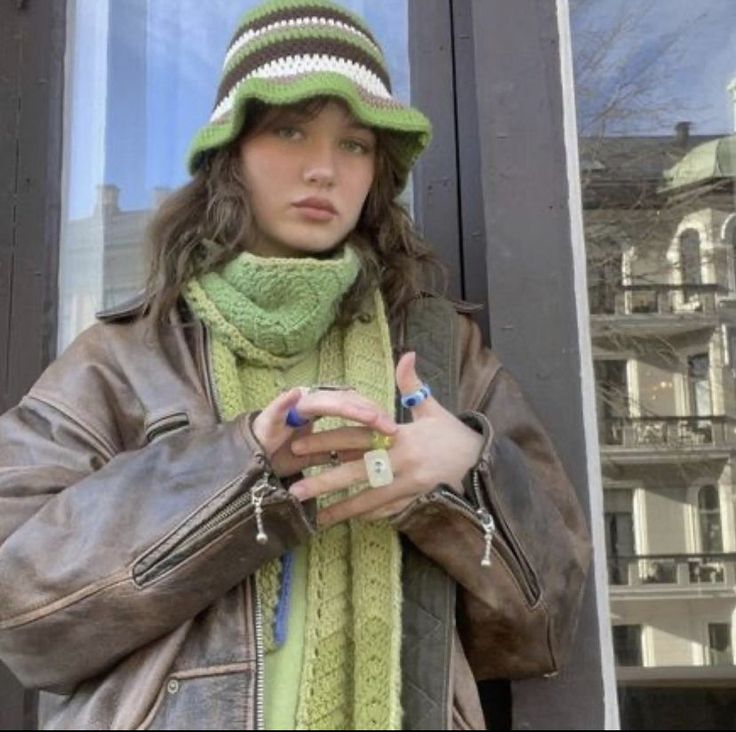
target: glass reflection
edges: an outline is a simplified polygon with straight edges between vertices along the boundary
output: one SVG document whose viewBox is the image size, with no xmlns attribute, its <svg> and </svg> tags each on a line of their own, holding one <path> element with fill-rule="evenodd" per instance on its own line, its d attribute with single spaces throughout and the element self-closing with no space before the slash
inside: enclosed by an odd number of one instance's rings
<svg viewBox="0 0 736 732">
<path fill-rule="evenodd" d="M 186 182 L 185 154 L 193 134 L 209 116 L 224 54 L 237 19 L 260 0 L 209 0 L 206 4 L 198 0 L 69 0 L 66 120 L 65 124 L 64 199 L 60 254 L 58 351 L 63 350 L 80 331 L 93 323 L 95 311 L 124 301 L 139 292 L 145 278 L 144 230 L 152 212 L 169 191 Z M 399 98 L 410 103 L 410 83 L 407 0 L 337 0 L 340 4 L 364 16 L 376 33 L 388 60 L 394 91 Z M 413 198 L 411 180 L 401 197 L 410 210 Z"/>
<path fill-rule="evenodd" d="M 591 321 L 596 378 L 613 643 L 619 683 L 621 720 L 623 729 L 732 729 L 736 718 L 734 643 L 736 608 L 736 298 L 736 59 L 733 52 L 736 4 L 730 0 L 651 0 L 570 0 Z"/>
</svg>

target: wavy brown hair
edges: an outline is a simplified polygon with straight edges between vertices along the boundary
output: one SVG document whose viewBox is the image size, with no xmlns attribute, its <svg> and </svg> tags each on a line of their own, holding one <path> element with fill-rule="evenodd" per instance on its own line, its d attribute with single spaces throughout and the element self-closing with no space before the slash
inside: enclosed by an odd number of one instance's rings
<svg viewBox="0 0 736 732">
<path fill-rule="evenodd" d="M 183 286 L 190 278 L 208 271 L 219 269 L 249 246 L 258 233 L 241 170 L 239 152 L 242 139 L 279 120 L 287 110 L 303 118 L 314 118 L 332 98 L 321 95 L 288 107 L 271 106 L 256 100 L 249 102 L 244 128 L 236 141 L 209 154 L 189 182 L 168 196 L 154 215 L 147 229 L 149 268 L 145 297 L 155 322 L 164 322 L 170 309 L 175 305 Z M 418 296 L 421 288 L 435 289 L 435 277 L 441 282 L 440 293 L 447 290 L 447 267 L 418 234 L 410 216 L 399 200 L 399 161 L 396 134 L 373 128 L 376 135 L 375 176 L 356 226 L 348 237 L 355 247 L 362 264 L 359 275 L 340 303 L 336 322 L 347 324 L 360 315 L 366 295 L 379 285 L 391 317 L 400 314 L 409 302 Z"/>
</svg>

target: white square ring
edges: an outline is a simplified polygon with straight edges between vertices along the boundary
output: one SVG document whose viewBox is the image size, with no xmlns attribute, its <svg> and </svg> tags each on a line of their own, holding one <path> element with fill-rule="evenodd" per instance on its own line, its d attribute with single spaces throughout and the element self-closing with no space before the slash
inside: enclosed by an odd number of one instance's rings
<svg viewBox="0 0 736 732">
<path fill-rule="evenodd" d="M 369 484 L 373 487 L 380 487 L 388 485 L 393 482 L 394 478 L 391 464 L 388 452 L 384 449 L 377 449 L 364 453 L 364 461 L 366 466 Z"/>
</svg>

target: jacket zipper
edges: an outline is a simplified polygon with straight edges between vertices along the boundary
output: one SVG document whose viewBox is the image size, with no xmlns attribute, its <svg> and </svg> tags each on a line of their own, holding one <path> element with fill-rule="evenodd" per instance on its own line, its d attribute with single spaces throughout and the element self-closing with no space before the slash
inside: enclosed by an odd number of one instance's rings
<svg viewBox="0 0 736 732">
<path fill-rule="evenodd" d="M 257 730 L 265 730 L 264 711 L 264 671 L 265 665 L 264 661 L 263 640 L 263 615 L 261 599 L 258 592 L 255 573 L 251 577 L 251 586 L 255 604 L 255 632 L 256 654 L 256 705 L 255 712 L 256 726 Z"/>
<path fill-rule="evenodd" d="M 479 507 L 474 510 L 460 497 L 454 491 L 445 488 L 441 489 L 441 494 L 462 511 L 477 525 L 483 530 L 486 544 L 485 551 L 480 563 L 482 567 L 491 567 L 491 547 L 495 536 L 495 544 L 499 552 L 503 557 L 507 566 L 514 575 L 528 603 L 532 606 L 537 601 L 539 593 L 537 580 L 531 569 L 526 563 L 511 540 L 507 539 L 510 535 L 508 528 L 502 518 L 500 513 L 496 513 L 506 534 L 499 532 L 492 514 L 485 507 L 481 495 L 478 475 L 478 471 L 474 468 L 472 475 L 475 497 Z"/>
<path fill-rule="evenodd" d="M 524 580 L 523 584 L 531 605 L 535 603 L 540 593 L 538 580 L 534 571 L 505 520 L 492 491 L 488 491 L 489 499 L 495 516 L 500 525 L 502 535 L 508 544 L 509 555 L 515 558 L 515 563 L 521 571 Z M 479 471 L 490 473 L 489 465 L 485 459 L 480 459 L 477 468 L 473 470 L 472 479 L 475 496 L 479 506 L 484 507 L 483 493 L 480 488 Z"/>
<path fill-rule="evenodd" d="M 442 488 L 441 494 L 465 513 L 475 524 L 480 526 L 484 534 L 485 544 L 485 550 L 480 562 L 481 567 L 490 567 L 491 563 L 490 556 L 492 540 L 496 530 L 494 519 L 488 511 L 481 507 L 475 510 L 469 507 L 466 502 L 450 489 Z"/>
<path fill-rule="evenodd" d="M 265 730 L 264 715 L 264 681 L 263 626 L 262 605 L 257 586 L 255 574 L 252 574 L 250 580 L 251 592 L 255 608 L 254 628 L 256 652 L 256 694 L 254 715 L 257 730 Z M 208 397 L 216 416 L 217 422 L 222 421 L 214 394 L 214 386 L 212 382 L 212 367 L 210 351 L 207 344 L 208 334 L 207 329 L 203 323 L 201 324 L 205 385 Z M 264 531 L 261 516 L 261 510 L 262 494 L 256 505 L 256 518 L 258 531 L 257 541 L 264 544 L 267 540 L 267 536 Z M 251 619 L 246 618 L 246 623 Z M 267 478 L 268 473 L 263 477 Z"/>
<path fill-rule="evenodd" d="M 536 575 L 528 560 L 507 524 L 492 491 L 488 490 L 488 494 L 493 513 L 500 524 L 501 535 L 507 541 L 510 556 L 515 557 L 514 564 L 518 566 L 524 579 L 525 591 L 532 603 L 536 602 L 540 594 L 539 583 Z M 482 457 L 472 471 L 472 483 L 476 502 L 479 508 L 485 508 L 489 514 L 480 486 L 479 472 L 484 471 L 490 476 L 490 467 L 488 461 Z M 489 383 L 484 397 L 480 400 L 479 404 L 486 405 L 488 400 L 493 380 L 500 367 L 494 373 Z"/>
<path fill-rule="evenodd" d="M 177 558 L 189 557 L 192 553 L 192 547 L 196 547 L 202 538 L 210 533 L 217 527 L 250 505 L 254 507 L 258 534 L 256 538 L 259 543 L 266 543 L 269 539 L 264 530 L 261 516 L 262 510 L 261 505 L 265 497 L 278 488 L 268 481 L 269 474 L 267 471 L 248 491 L 236 498 L 206 521 L 194 531 L 172 546 L 167 549 L 150 564 L 141 571 L 135 574 L 135 582 L 140 586 L 150 583 L 177 563 Z"/>
</svg>

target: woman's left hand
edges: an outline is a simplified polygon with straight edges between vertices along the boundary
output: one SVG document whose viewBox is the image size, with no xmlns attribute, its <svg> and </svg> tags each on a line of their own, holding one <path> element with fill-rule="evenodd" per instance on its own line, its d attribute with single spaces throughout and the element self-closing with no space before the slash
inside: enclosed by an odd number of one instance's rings
<svg viewBox="0 0 736 732">
<path fill-rule="evenodd" d="M 440 483 L 445 483 L 462 495 L 462 478 L 479 458 L 484 438 L 446 410 L 433 396 L 411 409 L 413 422 L 399 426 L 388 451 L 394 476 L 393 482 L 385 486 L 366 489 L 356 496 L 337 502 L 318 512 L 318 524 L 323 527 L 353 518 L 374 519 L 384 518 L 397 514 L 420 496 L 431 491 Z M 344 463 L 334 468 L 302 480 L 290 487 L 290 491 L 302 500 L 341 490 L 357 482 L 368 480 L 365 462 L 361 459 Z M 343 432 L 342 441 L 349 439 L 350 443 L 336 444 L 336 437 L 330 429 L 299 438 L 291 445 L 295 454 L 313 456 L 315 465 L 328 462 L 330 451 L 370 450 L 371 431 L 357 430 L 351 434 Z M 416 391 L 422 384 L 415 370 L 415 353 L 403 354 L 396 367 L 396 384 L 403 395 Z"/>
</svg>

